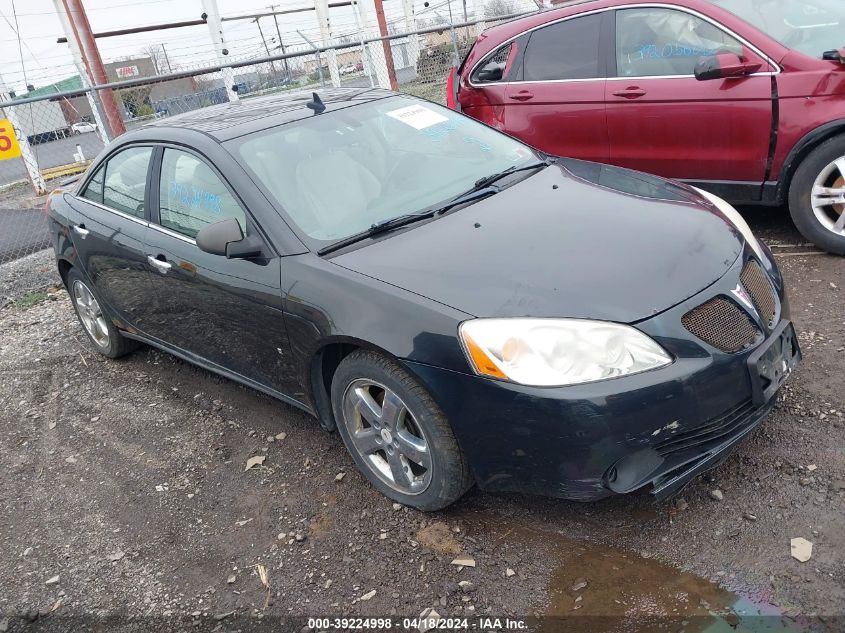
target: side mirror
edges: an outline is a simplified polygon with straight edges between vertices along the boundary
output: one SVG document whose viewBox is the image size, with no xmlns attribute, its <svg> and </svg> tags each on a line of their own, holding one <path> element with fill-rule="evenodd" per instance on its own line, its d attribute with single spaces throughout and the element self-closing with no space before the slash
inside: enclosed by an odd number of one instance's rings
<svg viewBox="0 0 845 633">
<path fill-rule="evenodd" d="M 200 230 L 196 237 L 197 246 L 203 251 L 215 255 L 225 256 L 230 259 L 255 257 L 261 254 L 263 244 L 259 238 L 251 236 L 244 236 L 237 220 L 233 218 L 228 219 L 207 225 Z"/>
<path fill-rule="evenodd" d="M 694 73 L 697 80 L 702 81 L 716 79 L 736 78 L 748 75 L 758 71 L 763 65 L 758 62 L 751 62 L 745 61 L 734 53 L 721 53 L 715 55 L 701 58 L 695 66 Z"/>
<path fill-rule="evenodd" d="M 498 81 L 502 79 L 504 70 L 504 65 L 496 62 L 490 62 L 478 71 L 477 78 L 480 81 L 488 82 L 493 81 Z"/>
</svg>

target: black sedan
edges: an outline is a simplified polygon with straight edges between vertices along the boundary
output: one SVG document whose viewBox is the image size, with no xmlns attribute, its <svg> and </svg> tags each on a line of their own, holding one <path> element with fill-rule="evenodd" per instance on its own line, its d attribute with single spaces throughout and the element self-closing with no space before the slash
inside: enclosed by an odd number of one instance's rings
<svg viewBox="0 0 845 633">
<path fill-rule="evenodd" d="M 83 327 L 96 349 L 108 357 L 122 356 L 142 341 L 306 410 L 328 431 L 338 429 L 357 466 L 375 487 L 394 500 L 423 510 L 441 509 L 476 483 L 485 490 L 524 491 L 585 501 L 646 487 L 660 497 L 674 493 L 696 475 L 718 464 L 763 418 L 800 356 L 778 269 L 769 250 L 755 238 L 735 210 L 719 198 L 680 184 L 619 168 L 547 156 L 474 120 L 423 100 L 379 90 L 346 89 L 322 93 L 263 97 L 186 113 L 125 134 L 106 148 L 72 190 L 54 192 L 48 204 L 58 267 Z"/>
</svg>

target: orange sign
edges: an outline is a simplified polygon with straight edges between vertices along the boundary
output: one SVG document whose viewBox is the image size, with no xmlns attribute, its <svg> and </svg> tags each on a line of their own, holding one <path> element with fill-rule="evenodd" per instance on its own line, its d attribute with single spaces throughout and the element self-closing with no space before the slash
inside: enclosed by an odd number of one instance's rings
<svg viewBox="0 0 845 633">
<path fill-rule="evenodd" d="M 21 156 L 21 151 L 13 127 L 8 119 L 0 119 L 0 160 L 15 158 Z"/>
</svg>

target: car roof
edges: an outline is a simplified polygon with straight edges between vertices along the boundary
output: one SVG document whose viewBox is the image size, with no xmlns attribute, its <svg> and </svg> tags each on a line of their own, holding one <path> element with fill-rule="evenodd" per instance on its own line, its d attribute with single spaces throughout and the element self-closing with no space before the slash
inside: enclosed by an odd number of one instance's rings
<svg viewBox="0 0 845 633">
<path fill-rule="evenodd" d="M 284 124 L 314 116 L 314 112 L 306 106 L 316 92 L 326 107 L 325 113 L 356 105 L 398 95 L 392 91 L 376 88 L 343 88 L 322 87 L 309 90 L 292 90 L 269 95 L 242 98 L 236 102 L 227 102 L 186 112 L 150 122 L 132 133 L 133 141 L 149 137 L 160 138 L 162 132 L 168 129 L 188 129 L 203 132 L 221 142 L 259 130 Z"/>
</svg>

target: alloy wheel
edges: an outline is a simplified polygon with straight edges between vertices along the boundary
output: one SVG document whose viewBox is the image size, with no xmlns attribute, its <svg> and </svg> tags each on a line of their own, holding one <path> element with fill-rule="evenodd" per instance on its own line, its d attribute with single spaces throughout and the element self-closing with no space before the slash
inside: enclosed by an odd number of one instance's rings
<svg viewBox="0 0 845 633">
<path fill-rule="evenodd" d="M 98 302 L 88 287 L 81 281 L 75 280 L 72 287 L 74 300 L 81 322 L 89 335 L 97 345 L 103 348 L 108 348 L 110 340 L 107 323 Z"/>
<path fill-rule="evenodd" d="M 428 441 L 413 414 L 398 395 L 385 386 L 366 379 L 358 379 L 349 384 L 343 396 L 343 406 L 344 420 L 352 445 L 373 473 L 395 490 L 405 495 L 416 495 L 426 491 L 431 481 L 433 464 Z"/>
<path fill-rule="evenodd" d="M 819 223 L 827 229 L 840 236 L 845 236 L 845 155 L 832 162 L 824 168 L 814 182 L 811 197 L 811 202 L 814 214 Z"/>
</svg>

